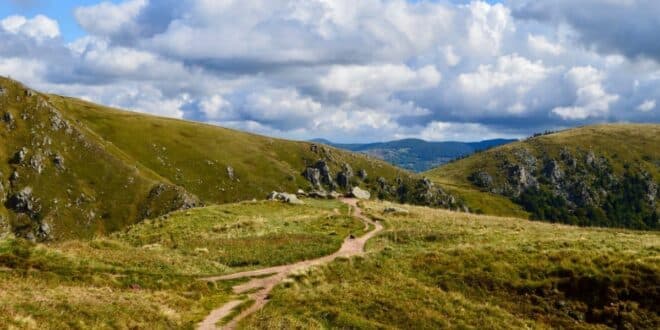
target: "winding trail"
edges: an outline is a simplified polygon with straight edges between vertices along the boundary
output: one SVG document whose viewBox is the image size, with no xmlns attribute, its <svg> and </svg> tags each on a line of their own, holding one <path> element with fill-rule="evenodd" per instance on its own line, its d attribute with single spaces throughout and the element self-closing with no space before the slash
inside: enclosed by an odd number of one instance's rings
<svg viewBox="0 0 660 330">
<path fill-rule="evenodd" d="M 206 281 L 215 281 L 230 280 L 251 277 L 261 277 L 254 278 L 248 282 L 234 286 L 233 290 L 235 294 L 243 294 L 249 292 L 246 299 L 229 301 L 219 308 L 214 310 L 199 324 L 198 329 L 202 330 L 217 329 L 216 324 L 231 313 L 236 307 L 249 300 L 254 300 L 253 304 L 229 321 L 222 329 L 235 329 L 239 321 L 264 307 L 268 301 L 270 292 L 278 284 L 292 273 L 311 267 L 328 263 L 339 257 L 349 257 L 364 254 L 364 248 L 367 241 L 383 230 L 383 226 L 363 215 L 357 203 L 358 199 L 341 199 L 342 202 L 349 205 L 353 211 L 353 216 L 358 218 L 365 223 L 365 229 L 368 230 L 370 225 L 374 226 L 373 230 L 358 238 L 346 238 L 338 252 L 316 259 L 303 261 L 292 264 L 220 276 L 200 279 Z"/>
</svg>

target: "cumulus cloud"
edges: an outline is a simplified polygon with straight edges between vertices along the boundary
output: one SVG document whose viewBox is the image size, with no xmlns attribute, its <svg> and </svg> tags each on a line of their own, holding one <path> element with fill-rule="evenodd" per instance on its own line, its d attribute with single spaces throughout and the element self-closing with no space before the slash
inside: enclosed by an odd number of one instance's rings
<svg viewBox="0 0 660 330">
<path fill-rule="evenodd" d="M 564 107 L 557 107 L 551 111 L 562 118 L 571 120 L 584 119 L 591 117 L 601 117 L 608 114 L 611 103 L 616 102 L 620 96 L 607 93 L 602 85 L 604 78 L 603 73 L 592 67 L 576 67 L 571 69 L 566 75 L 567 81 L 575 88 L 576 92 L 575 102 L 572 106 Z"/>
<path fill-rule="evenodd" d="M 40 41 L 59 37 L 60 33 L 59 26 L 57 22 L 43 15 L 38 15 L 31 19 L 29 19 L 23 16 L 14 15 L 0 20 L 0 27 L 11 34 L 22 34 Z"/>
<path fill-rule="evenodd" d="M 545 1 L 515 0 L 494 4 L 483 1 L 330 0 L 257 0 L 253 1 L 163 0 L 125 0 L 93 4 L 75 9 L 76 20 L 87 34 L 67 44 L 62 40 L 57 22 L 45 16 L 0 18 L 0 74 L 10 75 L 45 91 L 77 96 L 114 106 L 177 118 L 194 119 L 270 135 L 300 139 L 323 137 L 342 142 L 385 140 L 407 137 L 464 140 L 503 136 L 515 137 L 578 123 L 610 121 L 660 121 L 654 106 L 660 94 L 660 65 L 655 51 L 656 3 L 648 0 L 605 1 L 586 0 L 577 6 L 574 1 Z M 621 28 L 629 37 L 613 34 L 614 27 Z M 636 21 L 627 18 L 626 13 L 637 16 Z"/>
<path fill-rule="evenodd" d="M 638 110 L 642 112 L 648 112 L 653 111 L 656 107 L 656 100 L 646 100 L 638 106 L 637 109 Z"/>
</svg>

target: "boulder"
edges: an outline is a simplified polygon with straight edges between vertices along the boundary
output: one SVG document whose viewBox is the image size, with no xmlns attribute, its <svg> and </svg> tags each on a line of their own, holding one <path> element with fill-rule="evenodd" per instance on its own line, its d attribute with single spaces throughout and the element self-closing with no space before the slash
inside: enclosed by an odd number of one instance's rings
<svg viewBox="0 0 660 330">
<path fill-rule="evenodd" d="M 368 175 L 367 171 L 364 169 L 360 169 L 358 172 L 358 177 L 363 180 L 367 179 Z"/>
<path fill-rule="evenodd" d="M 53 157 L 53 162 L 56 168 L 60 170 L 64 170 L 64 159 L 61 155 L 57 154 Z"/>
<path fill-rule="evenodd" d="M 327 192 L 323 190 L 313 190 L 308 193 L 308 195 L 309 197 L 319 199 L 326 199 L 329 197 Z"/>
<path fill-rule="evenodd" d="M 297 205 L 304 204 L 304 202 L 298 199 L 296 195 L 292 194 L 284 193 L 274 191 L 269 194 L 268 199 L 271 200 L 279 201 L 291 204 Z"/>
<path fill-rule="evenodd" d="M 328 198 L 333 199 L 339 199 L 342 195 L 339 193 L 335 191 L 331 191 L 328 195 Z"/>
<path fill-rule="evenodd" d="M 303 176 L 311 183 L 313 187 L 319 188 L 321 185 L 321 173 L 319 169 L 311 167 L 309 167 L 304 170 Z"/>
<path fill-rule="evenodd" d="M 350 196 L 358 199 L 369 200 L 371 196 L 370 192 L 362 189 L 358 187 L 354 187 L 351 189 Z"/>
<path fill-rule="evenodd" d="M 234 167 L 228 166 L 226 168 L 227 176 L 228 176 L 230 180 L 234 180 L 235 176 L 235 172 L 233 168 Z"/>
<path fill-rule="evenodd" d="M 307 193 L 303 190 L 302 189 L 298 189 L 296 193 L 297 196 L 307 197 Z"/>
<path fill-rule="evenodd" d="M 7 208 L 11 210 L 16 213 L 28 214 L 31 218 L 37 215 L 39 211 L 39 207 L 36 200 L 33 196 L 31 187 L 25 187 L 20 191 L 10 196 L 6 204 Z"/>
<path fill-rule="evenodd" d="M 349 188 L 350 184 L 350 181 L 354 174 L 352 169 L 350 165 L 345 163 L 342 167 L 342 171 L 338 173 L 337 178 L 337 182 L 340 187 L 345 188 Z"/>
<path fill-rule="evenodd" d="M 14 118 L 12 114 L 9 112 L 5 112 L 3 115 L 3 121 L 7 124 L 12 124 L 14 122 Z"/>
<path fill-rule="evenodd" d="M 493 179 L 491 175 L 484 171 L 479 171 L 474 173 L 468 178 L 477 186 L 483 188 L 491 188 L 493 184 Z"/>
<path fill-rule="evenodd" d="M 328 185 L 332 187 L 335 185 L 330 168 L 326 161 L 320 160 L 322 161 L 318 161 L 315 165 L 315 168 L 319 170 L 320 174 L 321 182 Z"/>
<path fill-rule="evenodd" d="M 12 158 L 11 161 L 11 163 L 16 164 L 22 164 L 25 160 L 28 152 L 27 148 L 23 147 L 17 151 L 16 152 Z"/>
</svg>

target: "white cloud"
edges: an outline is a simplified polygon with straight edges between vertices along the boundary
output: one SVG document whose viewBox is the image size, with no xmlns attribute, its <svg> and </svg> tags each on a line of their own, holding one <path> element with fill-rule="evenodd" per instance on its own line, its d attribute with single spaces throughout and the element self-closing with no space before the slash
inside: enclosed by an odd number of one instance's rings
<svg viewBox="0 0 660 330">
<path fill-rule="evenodd" d="M 395 91 L 400 91 L 412 89 L 423 89 L 437 86 L 441 79 L 441 75 L 434 66 L 427 66 L 414 70 L 404 65 L 396 65 L 388 64 L 386 65 L 358 66 L 333 66 L 330 70 L 327 75 L 321 78 L 320 83 L 323 89 L 330 91 L 342 92 L 351 98 L 357 97 L 366 93 L 391 93 Z"/>
<path fill-rule="evenodd" d="M 608 114 L 611 104 L 619 99 L 619 95 L 607 93 L 602 84 L 605 78 L 604 74 L 595 68 L 590 66 L 585 67 L 573 67 L 566 75 L 566 79 L 576 90 L 576 97 L 573 106 L 557 107 L 551 111 L 565 120 L 580 120 L 592 117 L 601 117 Z"/>
<path fill-rule="evenodd" d="M 491 65 L 480 65 L 477 72 L 461 74 L 458 77 L 458 82 L 460 89 L 469 94 L 482 94 L 490 91 L 493 89 L 510 86 L 522 93 L 528 90 L 530 86 L 544 79 L 550 73 L 550 69 L 546 68 L 541 61 L 533 62 L 516 54 L 499 57 L 495 66 Z"/>
<path fill-rule="evenodd" d="M 0 25 L 4 30 L 13 34 L 22 34 L 40 41 L 47 39 L 51 39 L 59 37 L 60 33 L 58 22 L 42 15 L 38 15 L 31 19 L 27 19 L 26 17 L 13 15 L 15 16 L 10 16 L 0 21 Z"/>
<path fill-rule="evenodd" d="M 222 95 L 216 95 L 203 99 L 200 103 L 200 108 L 203 113 L 207 119 L 212 120 L 222 120 L 229 116 L 229 112 L 231 111 L 232 105 L 230 102 L 224 99 Z"/>
<path fill-rule="evenodd" d="M 528 34 L 528 43 L 531 49 L 537 52 L 542 53 L 547 53 L 556 56 L 560 55 L 564 52 L 564 48 L 560 44 L 556 44 L 549 41 L 545 36 L 541 35 L 536 35 Z"/>
<path fill-rule="evenodd" d="M 122 29 L 135 28 L 136 26 L 133 21 L 144 7 L 149 4 L 149 0 L 130 0 L 117 4 L 110 2 L 105 2 L 92 6 L 78 8 L 73 12 L 78 22 L 83 28 L 91 33 L 104 36 L 113 35 L 122 31 Z"/>
<path fill-rule="evenodd" d="M 644 102 L 640 104 L 637 108 L 638 111 L 645 112 L 649 112 L 655 109 L 656 107 L 656 100 L 645 100 Z"/>
</svg>

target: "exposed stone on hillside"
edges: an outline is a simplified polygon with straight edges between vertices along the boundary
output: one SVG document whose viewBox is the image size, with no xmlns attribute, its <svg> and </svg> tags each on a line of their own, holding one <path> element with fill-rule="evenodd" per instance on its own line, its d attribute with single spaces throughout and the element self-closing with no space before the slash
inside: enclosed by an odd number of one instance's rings
<svg viewBox="0 0 660 330">
<path fill-rule="evenodd" d="M 269 194 L 268 199 L 268 200 L 285 202 L 286 203 L 295 205 L 299 205 L 304 204 L 304 202 L 298 199 L 296 195 L 295 194 L 283 193 L 274 191 Z"/>
<path fill-rule="evenodd" d="M 28 215 L 31 218 L 37 218 L 40 210 L 40 206 L 37 199 L 32 196 L 32 187 L 26 187 L 18 192 L 11 195 L 7 200 L 6 204 L 5 204 L 8 209 L 16 213 Z"/>
<path fill-rule="evenodd" d="M 549 153 L 539 152 L 544 159 L 542 168 L 538 168 L 536 158 L 520 148 L 514 152 L 514 157 L 496 157 L 500 180 L 489 180 L 481 169 L 469 175 L 471 182 L 485 190 L 507 196 L 519 203 L 538 218 L 580 224 L 592 224 L 610 226 L 618 224 L 635 228 L 660 228 L 660 223 L 653 219 L 659 217 L 656 210 L 658 184 L 651 175 L 635 164 L 626 165 L 622 174 L 616 174 L 608 159 L 592 150 L 580 151 L 571 151 L 566 148 L 560 150 L 558 159 L 551 157 Z M 492 186 L 487 183 L 492 181 Z"/>
<path fill-rule="evenodd" d="M 10 162 L 13 164 L 20 164 L 24 163 L 25 160 L 28 152 L 27 148 L 23 147 L 14 153 L 14 154 Z"/>
<path fill-rule="evenodd" d="M 233 168 L 234 167 L 228 166 L 226 168 L 227 175 L 231 181 L 235 179 L 235 172 Z"/>
<path fill-rule="evenodd" d="M 369 191 L 362 189 L 359 187 L 354 187 L 351 189 L 350 196 L 359 199 L 365 200 L 369 200 L 371 197 L 371 195 Z"/>
<path fill-rule="evenodd" d="M 3 121 L 8 125 L 10 125 L 14 123 L 14 119 L 13 115 L 9 112 L 5 112 L 3 115 Z"/>
<path fill-rule="evenodd" d="M 43 156 L 40 155 L 42 154 L 36 154 L 31 157 L 29 164 L 30 168 L 31 168 L 39 174 L 41 174 L 44 169 L 44 165 Z"/>
<path fill-rule="evenodd" d="M 474 173 L 469 177 L 470 181 L 471 181 L 477 186 L 483 188 L 491 188 L 493 184 L 493 179 L 491 175 L 486 172 L 482 170 Z"/>
<path fill-rule="evenodd" d="M 337 178 L 337 182 L 340 187 L 345 188 L 349 188 L 350 186 L 350 181 L 354 174 L 352 169 L 350 165 L 348 164 L 343 164 L 342 167 L 342 171 L 338 173 Z"/>
<path fill-rule="evenodd" d="M 311 167 L 309 167 L 304 170 L 303 176 L 311 183 L 313 187 L 318 188 L 322 187 L 321 186 L 321 173 L 319 169 Z"/>
<path fill-rule="evenodd" d="M 197 196 L 191 194 L 182 187 L 160 183 L 153 187 L 142 206 L 141 218 L 153 218 L 178 210 L 183 210 L 201 206 L 203 205 Z"/>
<path fill-rule="evenodd" d="M 60 170 L 64 170 L 65 168 L 64 163 L 64 159 L 62 155 L 56 154 L 53 158 L 53 162 L 56 168 Z"/>
<path fill-rule="evenodd" d="M 531 188 L 538 188 L 538 183 L 537 179 L 533 176 L 528 167 L 522 165 L 516 164 L 511 164 L 508 169 L 508 180 L 511 185 L 512 192 L 513 196 L 519 196 L 523 192 Z"/>
<path fill-rule="evenodd" d="M 551 159 L 547 161 L 544 167 L 543 174 L 553 183 L 557 183 L 562 179 L 564 175 L 563 172 L 560 167 L 559 162 L 553 159 Z"/>
<path fill-rule="evenodd" d="M 368 175 L 367 171 L 364 169 L 360 169 L 358 172 L 358 177 L 363 180 L 367 179 Z"/>
</svg>

